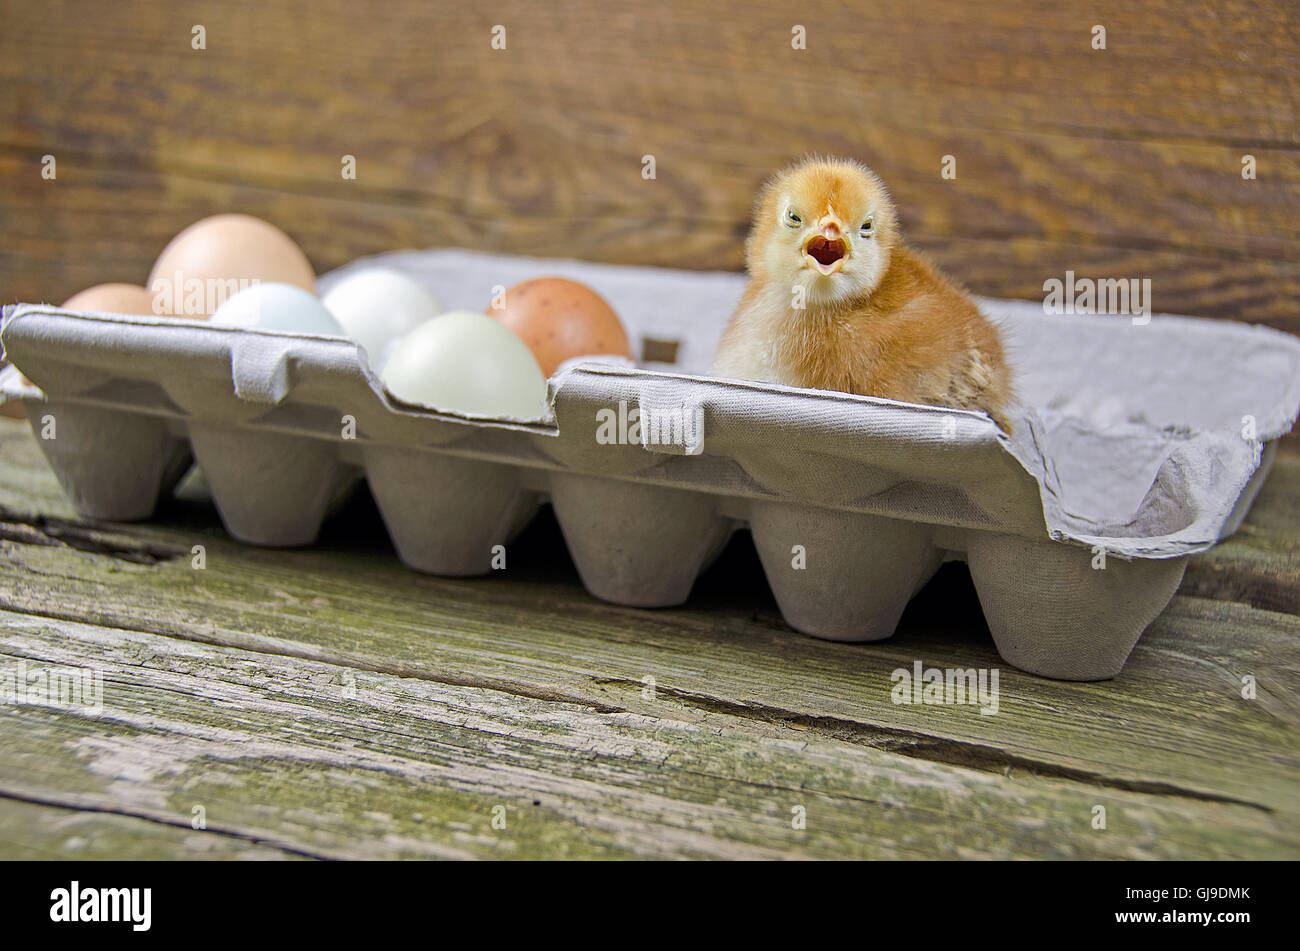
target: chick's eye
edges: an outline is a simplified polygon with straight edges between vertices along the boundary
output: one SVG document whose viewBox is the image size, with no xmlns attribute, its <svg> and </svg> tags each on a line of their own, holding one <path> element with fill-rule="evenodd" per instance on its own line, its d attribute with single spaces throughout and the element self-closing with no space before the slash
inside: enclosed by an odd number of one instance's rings
<svg viewBox="0 0 1300 951">
<path fill-rule="evenodd" d="M 802 222 L 801 217 L 792 209 L 786 208 L 783 218 L 784 222 L 788 227 L 798 227 Z"/>
<path fill-rule="evenodd" d="M 870 237 L 874 232 L 874 221 L 873 217 L 869 217 L 861 224 L 859 231 L 860 236 L 865 237 Z"/>
</svg>

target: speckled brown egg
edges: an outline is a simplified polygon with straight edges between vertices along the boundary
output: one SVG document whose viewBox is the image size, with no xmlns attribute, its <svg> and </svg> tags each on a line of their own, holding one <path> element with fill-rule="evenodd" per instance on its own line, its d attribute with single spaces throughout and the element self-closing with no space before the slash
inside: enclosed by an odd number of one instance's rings
<svg viewBox="0 0 1300 951">
<path fill-rule="evenodd" d="M 489 307 L 487 313 L 504 324 L 525 342 L 548 378 L 565 361 L 576 356 L 615 355 L 633 358 L 626 332 L 616 313 L 600 295 L 581 283 L 561 278 L 546 277 L 529 280 L 514 286 L 505 293 L 504 308 Z"/>
</svg>

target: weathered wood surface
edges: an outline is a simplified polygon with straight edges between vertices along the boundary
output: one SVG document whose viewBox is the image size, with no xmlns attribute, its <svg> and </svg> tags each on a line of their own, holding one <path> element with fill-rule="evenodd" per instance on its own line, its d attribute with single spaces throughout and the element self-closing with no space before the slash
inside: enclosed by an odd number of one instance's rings
<svg viewBox="0 0 1300 951">
<path fill-rule="evenodd" d="M 100 280 L 142 280 L 168 237 L 200 215 L 234 209 L 267 216 L 297 237 L 319 269 L 397 247 L 441 245 L 691 268 L 738 268 L 754 189 L 775 167 L 808 150 L 857 155 L 877 168 L 894 189 L 910 236 L 976 292 L 1041 299 L 1043 280 L 1064 274 L 1150 278 L 1156 309 L 1260 321 L 1300 331 L 1294 303 L 1300 292 L 1300 16 L 1290 0 L 1220 0 L 1193 8 L 1176 1 L 1092 4 L 915 1 L 903 4 L 602 3 L 589 0 L 552 7 L 514 0 L 489 5 L 403 2 L 372 11 L 343 0 L 267 4 L 251 0 L 193 10 L 160 1 L 92 4 L 48 1 L 5 5 L 0 58 L 0 290 L 3 299 L 60 300 Z M 56 156 L 58 179 L 40 178 L 42 156 Z M 341 156 L 357 157 L 357 179 L 341 178 Z M 492 50 L 491 29 L 507 27 L 507 49 Z M 1242 180 L 1245 154 L 1256 156 L 1258 179 Z M 191 48 L 195 20 L 206 29 L 206 50 Z M 957 159 L 956 180 L 939 175 L 944 155 Z M 656 180 L 641 178 L 644 155 L 656 157 Z M 807 49 L 790 48 L 795 25 L 806 28 Z M 1106 27 L 1106 50 L 1091 48 L 1096 25 Z"/>
<path fill-rule="evenodd" d="M 11 664 L 89 666 L 105 675 L 102 714 L 28 706 L 0 708 L 0 855 L 331 857 L 1300 857 L 1300 625 L 1293 599 L 1300 582 L 1300 460 L 1283 457 L 1240 535 L 1193 563 L 1181 593 L 1143 638 L 1121 677 L 1102 684 L 1059 684 L 1001 667 L 1000 713 L 982 717 L 974 707 L 893 705 L 890 674 L 897 666 L 1000 667 L 963 568 L 948 567 L 912 605 L 896 638 L 877 645 L 845 645 L 808 640 L 782 625 L 746 536 L 739 536 L 682 609 L 645 611 L 600 604 L 583 593 L 553 521 L 544 515 L 510 550 L 508 571 L 487 579 L 436 579 L 400 568 L 365 494 L 331 522 L 317 547 L 296 551 L 252 549 L 229 541 L 195 480 L 148 525 L 88 524 L 71 513 L 25 424 L 0 420 L 0 670 Z M 1258 678 L 1258 699 L 1241 698 L 1242 676 Z M 1107 829 L 1091 828 L 1094 806 L 1107 808 Z M 206 546 L 206 568 L 191 567 L 194 544 Z M 792 829 L 793 808 L 807 809 L 807 829 Z M 191 828 L 194 806 L 204 808 L 206 830 Z M 506 829 L 493 829 L 493 807 L 505 807 Z"/>
</svg>

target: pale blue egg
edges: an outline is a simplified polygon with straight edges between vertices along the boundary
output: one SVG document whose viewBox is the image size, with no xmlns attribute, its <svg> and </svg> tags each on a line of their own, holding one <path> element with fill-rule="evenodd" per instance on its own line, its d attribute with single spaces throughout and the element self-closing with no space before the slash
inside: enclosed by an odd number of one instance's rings
<svg viewBox="0 0 1300 951">
<path fill-rule="evenodd" d="M 210 319 L 211 324 L 221 326 L 280 331 L 312 335 L 346 337 L 346 332 L 342 326 L 313 294 L 288 284 L 269 282 L 251 285 L 228 298 L 219 306 Z"/>
</svg>

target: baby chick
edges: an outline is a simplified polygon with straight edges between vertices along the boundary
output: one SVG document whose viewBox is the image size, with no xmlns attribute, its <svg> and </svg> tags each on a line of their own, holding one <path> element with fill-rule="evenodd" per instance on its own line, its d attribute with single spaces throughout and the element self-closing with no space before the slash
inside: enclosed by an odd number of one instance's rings
<svg viewBox="0 0 1300 951">
<path fill-rule="evenodd" d="M 746 250 L 750 281 L 723 337 L 711 373 L 719 376 L 839 391 L 916 403 L 984 410 L 1007 432 L 1012 429 L 1004 413 L 1012 398 L 1012 386 L 999 334 L 964 290 L 940 274 L 924 257 L 903 245 L 895 209 L 883 182 L 868 168 L 852 160 L 809 158 L 778 174 L 761 190 Z"/>
</svg>

